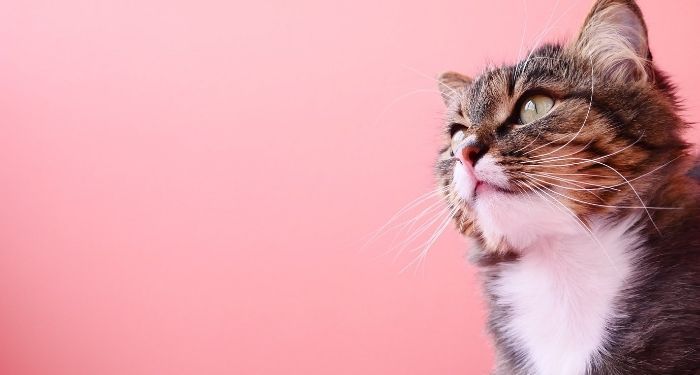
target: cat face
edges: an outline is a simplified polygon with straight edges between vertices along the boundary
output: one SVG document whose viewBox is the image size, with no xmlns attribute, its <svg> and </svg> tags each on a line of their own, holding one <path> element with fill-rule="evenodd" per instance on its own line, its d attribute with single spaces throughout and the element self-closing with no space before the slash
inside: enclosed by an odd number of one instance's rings
<svg viewBox="0 0 700 375">
<path fill-rule="evenodd" d="M 677 107 L 671 86 L 651 62 L 645 24 L 635 2 L 603 0 L 596 2 L 576 41 L 565 45 L 546 45 L 535 50 L 525 59 L 514 65 L 488 69 L 474 80 L 457 73 L 445 73 L 440 78 L 440 88 L 447 107 L 444 141 L 436 166 L 439 183 L 447 188 L 446 199 L 454 211 L 459 231 L 480 239 L 484 248 L 491 251 L 521 249 L 542 238 L 584 228 L 592 217 L 612 217 L 634 213 L 647 215 L 653 223 L 653 203 L 646 200 L 671 174 L 671 162 L 684 154 L 686 146 L 678 134 L 684 123 L 677 115 Z"/>
</svg>

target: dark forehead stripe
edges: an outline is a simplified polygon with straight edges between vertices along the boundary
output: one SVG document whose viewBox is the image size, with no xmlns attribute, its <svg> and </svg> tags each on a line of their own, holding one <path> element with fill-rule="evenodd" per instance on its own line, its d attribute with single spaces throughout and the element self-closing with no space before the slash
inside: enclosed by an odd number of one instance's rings
<svg viewBox="0 0 700 375">
<path fill-rule="evenodd" d="M 532 52 L 530 56 L 517 64 L 515 68 L 516 82 L 522 81 L 526 85 L 535 85 L 545 83 L 553 80 L 572 79 L 571 74 L 581 71 L 588 71 L 578 66 L 574 66 L 575 62 L 565 55 L 561 46 L 553 44 L 548 44 Z M 575 77 L 579 80 L 579 77 Z"/>
<path fill-rule="evenodd" d="M 489 116 L 494 109 L 494 105 L 507 93 L 508 97 L 514 97 L 516 87 L 520 81 L 526 86 L 535 86 L 563 79 L 571 69 L 567 66 L 572 62 L 563 57 L 562 47 L 557 45 L 545 45 L 532 52 L 528 58 L 515 65 L 504 66 L 486 71 L 478 78 L 470 88 L 467 102 L 465 106 L 467 114 L 475 123 L 479 123 Z"/>
<path fill-rule="evenodd" d="M 514 65 L 509 67 L 505 69 L 507 69 L 506 75 L 507 79 L 507 82 L 508 96 L 511 97 L 513 96 L 517 80 L 516 79 L 516 74 Z"/>
<path fill-rule="evenodd" d="M 502 67 L 500 68 L 491 70 L 481 75 L 471 88 L 467 106 L 468 114 L 473 123 L 479 123 L 491 116 L 496 109 L 496 103 L 503 99 L 504 89 L 504 85 L 507 85 L 511 75 L 508 68 Z"/>
<path fill-rule="evenodd" d="M 468 115 L 473 122 L 478 122 L 484 117 L 489 98 L 484 98 L 485 94 L 484 92 L 487 85 L 487 81 L 490 73 L 486 73 L 478 78 L 470 90 L 469 100 L 467 107 Z"/>
</svg>

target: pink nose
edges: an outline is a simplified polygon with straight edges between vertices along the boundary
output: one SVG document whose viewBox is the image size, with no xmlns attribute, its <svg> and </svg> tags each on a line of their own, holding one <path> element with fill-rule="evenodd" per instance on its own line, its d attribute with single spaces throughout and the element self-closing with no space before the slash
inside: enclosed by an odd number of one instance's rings
<svg viewBox="0 0 700 375">
<path fill-rule="evenodd" d="M 474 166 L 481 157 L 486 153 L 487 149 L 483 147 L 476 145 L 469 145 L 460 149 L 457 155 L 462 164 L 467 165 Z"/>
</svg>

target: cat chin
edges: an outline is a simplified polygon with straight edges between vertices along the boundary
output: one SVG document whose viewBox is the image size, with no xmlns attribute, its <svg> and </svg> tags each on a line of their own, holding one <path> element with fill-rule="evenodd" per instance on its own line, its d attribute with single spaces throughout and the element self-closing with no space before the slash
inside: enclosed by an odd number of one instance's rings
<svg viewBox="0 0 700 375">
<path fill-rule="evenodd" d="M 502 248 L 504 243 L 512 250 L 521 251 L 534 245 L 538 242 L 581 233 L 581 228 L 578 222 L 573 219 L 564 208 L 547 201 L 536 195 L 503 193 L 496 190 L 485 190 L 477 194 L 478 198 L 474 200 L 473 209 L 474 218 L 487 248 Z"/>
<path fill-rule="evenodd" d="M 486 249 L 501 249 L 505 247 L 517 251 L 530 247 L 538 241 L 580 233 L 581 227 L 566 208 L 555 202 L 545 201 L 540 195 L 513 192 L 509 190 L 509 181 L 502 168 L 492 156 L 486 154 L 473 169 L 465 168 L 460 164 L 456 164 L 453 173 L 453 187 L 456 193 L 467 205 L 484 243 Z"/>
</svg>

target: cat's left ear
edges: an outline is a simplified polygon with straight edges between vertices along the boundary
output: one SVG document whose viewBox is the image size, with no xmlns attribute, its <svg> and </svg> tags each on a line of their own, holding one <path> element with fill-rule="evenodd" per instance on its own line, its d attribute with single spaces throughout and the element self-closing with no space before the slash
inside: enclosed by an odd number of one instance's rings
<svg viewBox="0 0 700 375">
<path fill-rule="evenodd" d="M 462 74 L 450 71 L 441 74 L 438 78 L 438 87 L 444 102 L 448 106 L 463 93 L 467 86 L 471 85 L 472 79 Z"/>
<path fill-rule="evenodd" d="M 651 55 L 649 51 L 647 29 L 640 10 L 634 0 L 598 0 L 587 17 L 577 39 L 571 47 L 575 48 L 578 53 L 591 60 L 595 69 L 599 70 L 606 79 L 621 81 L 627 83 L 635 81 L 647 80 L 651 69 Z"/>
</svg>

